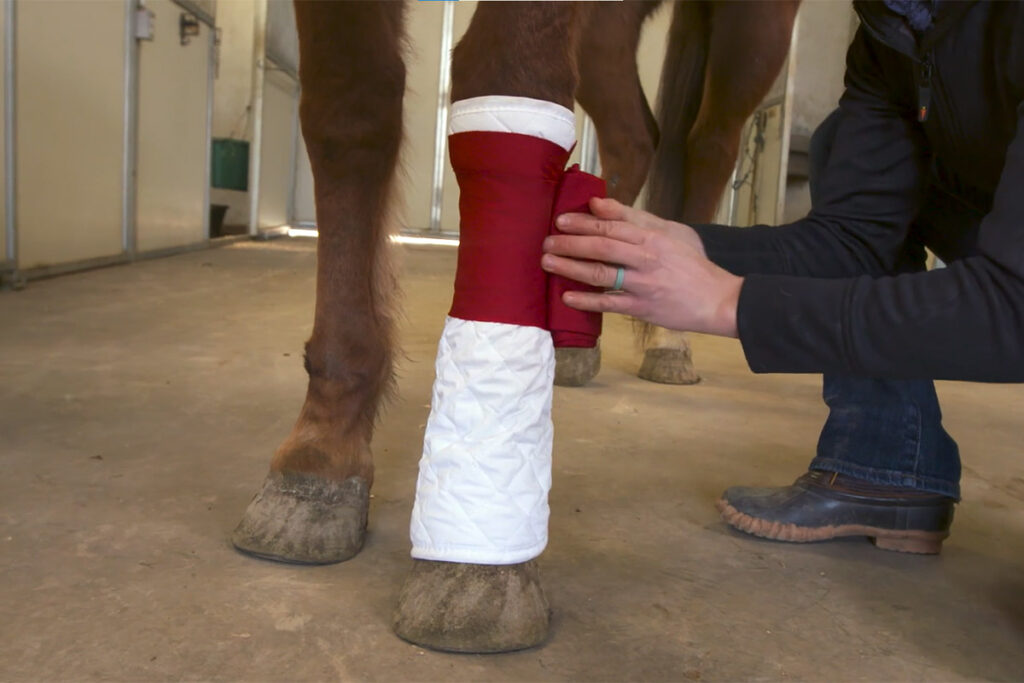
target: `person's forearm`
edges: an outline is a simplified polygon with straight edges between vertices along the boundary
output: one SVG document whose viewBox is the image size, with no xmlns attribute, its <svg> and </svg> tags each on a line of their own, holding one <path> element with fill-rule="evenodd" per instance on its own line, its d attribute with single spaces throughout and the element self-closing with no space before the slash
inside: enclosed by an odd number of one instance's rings
<svg viewBox="0 0 1024 683">
<path fill-rule="evenodd" d="M 862 222 L 852 222 L 850 227 L 840 225 L 835 221 L 812 215 L 787 225 L 738 227 L 709 224 L 692 226 L 699 236 L 708 259 L 736 275 L 765 274 L 828 278 L 853 277 L 866 274 L 877 276 L 890 273 L 896 268 L 899 252 L 884 239 L 876 239 L 881 248 L 866 242 L 860 235 L 875 233 L 883 237 L 886 226 L 872 226 Z"/>
<path fill-rule="evenodd" d="M 883 278 L 818 279 L 771 275 L 755 275 L 745 278 L 737 315 L 739 334 L 750 369 L 756 372 L 831 373 L 870 377 L 1012 382 L 1024 381 L 1024 348 L 1019 341 L 1024 333 L 1024 281 L 989 260 L 980 257 L 963 260 L 941 270 Z"/>
</svg>

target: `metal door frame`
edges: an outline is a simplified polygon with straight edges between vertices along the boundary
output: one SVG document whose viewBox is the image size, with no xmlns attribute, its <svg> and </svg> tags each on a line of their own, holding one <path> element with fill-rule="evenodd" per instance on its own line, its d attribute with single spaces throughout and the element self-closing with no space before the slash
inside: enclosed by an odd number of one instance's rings
<svg viewBox="0 0 1024 683">
<path fill-rule="evenodd" d="M 18 268 L 18 238 L 16 200 L 16 119 L 15 98 L 16 92 L 15 45 L 16 35 L 16 13 L 15 0 L 3 0 L 4 25 L 3 36 L 4 70 L 3 76 L 4 150 L 4 194 L 5 198 L 4 227 L 5 259 L 0 265 L 0 285 L 9 284 L 16 287 L 22 283 Z"/>
</svg>

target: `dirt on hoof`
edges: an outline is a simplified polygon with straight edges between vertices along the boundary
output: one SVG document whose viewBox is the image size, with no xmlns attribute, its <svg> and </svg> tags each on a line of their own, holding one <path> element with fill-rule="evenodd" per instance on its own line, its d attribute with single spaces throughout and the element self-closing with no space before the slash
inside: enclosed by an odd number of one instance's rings
<svg viewBox="0 0 1024 683">
<path fill-rule="evenodd" d="M 341 562 L 355 556 L 362 547 L 367 521 L 369 490 L 363 477 L 351 477 L 340 483 L 307 474 L 288 472 L 271 472 L 250 504 L 232 536 L 232 543 L 240 551 L 263 559 L 296 564 L 327 564 Z"/>
<path fill-rule="evenodd" d="M 539 572 L 534 561 L 511 565 L 483 565 L 416 560 L 401 591 L 393 625 L 395 633 L 404 640 L 430 649 L 460 653 L 496 653 L 520 650 L 540 645 L 547 637 L 550 619 L 549 606 L 540 583 Z"/>
<path fill-rule="evenodd" d="M 584 348 L 564 347 L 555 349 L 555 360 L 556 364 L 554 382 L 555 386 L 578 387 L 585 385 L 596 376 L 600 369 L 601 359 L 600 344 L 592 348 Z"/>
<path fill-rule="evenodd" d="M 666 384 L 685 385 L 698 383 L 700 378 L 694 367 L 691 354 L 689 348 L 684 349 L 662 348 L 654 348 L 646 350 L 642 364 L 638 372 L 638 377 L 645 380 Z"/>
</svg>

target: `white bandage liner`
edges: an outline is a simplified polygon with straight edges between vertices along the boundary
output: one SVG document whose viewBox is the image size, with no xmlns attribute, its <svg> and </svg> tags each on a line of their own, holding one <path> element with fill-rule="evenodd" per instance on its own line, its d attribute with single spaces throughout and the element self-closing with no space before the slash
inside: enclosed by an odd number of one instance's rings
<svg viewBox="0 0 1024 683">
<path fill-rule="evenodd" d="M 551 451 L 553 431 L 550 415 L 554 369 L 554 352 L 549 331 L 533 327 L 447 318 L 439 345 L 430 417 L 427 424 L 410 529 L 414 558 L 480 564 L 513 564 L 536 558 L 546 546 L 549 511 L 547 497 L 551 484 Z M 533 135 L 570 149 L 575 139 L 574 113 L 554 103 L 517 97 L 480 97 L 453 103 L 450 116 L 450 132 L 497 131 Z"/>
<path fill-rule="evenodd" d="M 485 96 L 463 100 L 452 104 L 449 116 L 449 134 L 474 131 L 504 132 L 528 135 L 551 141 L 567 150 L 571 149 L 576 139 L 575 113 L 564 107 L 552 102 L 519 97 L 497 96 Z"/>
</svg>

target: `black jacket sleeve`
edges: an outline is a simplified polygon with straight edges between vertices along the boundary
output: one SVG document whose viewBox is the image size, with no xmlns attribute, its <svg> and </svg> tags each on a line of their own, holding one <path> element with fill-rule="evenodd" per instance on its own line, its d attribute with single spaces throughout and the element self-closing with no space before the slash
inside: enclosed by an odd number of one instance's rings
<svg viewBox="0 0 1024 683">
<path fill-rule="evenodd" d="M 746 276 L 738 307 L 738 329 L 748 363 L 754 372 L 824 372 L 873 377 L 1008 381 L 1024 381 L 1024 104 L 1019 106 L 1016 137 L 1009 147 L 992 209 L 980 226 L 978 254 L 936 271 L 892 276 L 905 249 L 908 231 L 922 200 L 925 157 L 918 132 L 905 111 L 890 104 L 873 47 L 861 33 L 851 47 L 837 139 L 821 179 L 825 199 L 808 218 L 787 226 L 734 229 L 708 225 L 698 229 L 710 258 L 729 270 Z"/>
<path fill-rule="evenodd" d="M 884 59 L 875 52 L 889 50 L 872 43 L 861 28 L 847 54 L 846 88 L 839 104 L 840 112 L 836 135 L 827 160 L 816 179 L 820 189 L 812 212 L 805 218 L 789 225 L 740 228 L 713 225 L 696 226 L 707 252 L 718 264 L 736 274 L 767 273 L 836 278 L 865 274 L 882 275 L 893 271 L 904 252 L 906 237 L 923 199 L 927 162 L 923 135 L 916 123 L 912 104 L 898 104 L 907 98 L 885 76 Z"/>
</svg>

